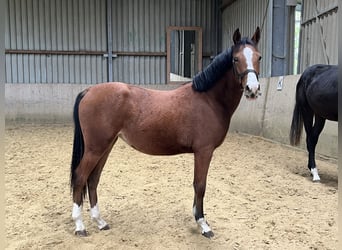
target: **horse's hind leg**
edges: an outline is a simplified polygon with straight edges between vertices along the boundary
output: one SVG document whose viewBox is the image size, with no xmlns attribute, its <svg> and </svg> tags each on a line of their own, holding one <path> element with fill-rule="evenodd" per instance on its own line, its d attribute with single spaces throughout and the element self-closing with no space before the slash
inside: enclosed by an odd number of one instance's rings
<svg viewBox="0 0 342 250">
<path fill-rule="evenodd" d="M 199 152 L 195 153 L 195 158 L 194 181 L 193 183 L 195 195 L 194 194 L 193 212 L 196 222 L 200 226 L 202 235 L 209 238 L 214 236 L 213 232 L 204 218 L 203 203 L 203 199 L 205 194 L 206 186 L 206 182 L 209 165 L 212 157 L 213 150 L 205 150 L 207 151 Z"/>
<path fill-rule="evenodd" d="M 85 152 L 81 161 L 75 172 L 75 178 L 73 186 L 73 199 L 74 205 L 73 203 L 72 217 L 75 223 L 76 228 L 74 233 L 79 236 L 88 236 L 83 222 L 82 216 L 83 198 L 86 184 L 89 176 L 97 164 L 101 157 L 102 156 L 97 156 L 89 152 Z"/>
<path fill-rule="evenodd" d="M 90 175 L 87 182 L 88 186 L 88 190 L 90 205 L 90 213 L 92 220 L 96 222 L 99 229 L 102 230 L 107 230 L 110 228 L 108 224 L 101 218 L 98 204 L 97 189 L 101 173 L 106 162 L 113 145 L 114 144 L 116 140 L 115 140 L 111 147 L 109 148 L 99 161 L 95 168 Z"/>
<path fill-rule="evenodd" d="M 320 181 L 320 177 L 319 177 L 317 168 L 315 160 L 315 150 L 318 140 L 320 134 L 324 127 L 325 123 L 325 119 L 321 117 L 317 116 L 315 116 L 315 121 L 311 131 L 310 136 L 307 135 L 307 147 L 309 154 L 308 167 L 313 177 L 313 181 Z"/>
</svg>

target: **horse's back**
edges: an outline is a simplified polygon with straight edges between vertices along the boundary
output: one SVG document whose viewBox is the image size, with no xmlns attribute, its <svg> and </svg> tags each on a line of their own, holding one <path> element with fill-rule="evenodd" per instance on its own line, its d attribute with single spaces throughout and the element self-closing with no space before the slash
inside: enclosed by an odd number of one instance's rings
<svg viewBox="0 0 342 250">
<path fill-rule="evenodd" d="M 328 65 L 318 64 L 310 67 L 303 72 L 303 77 L 306 89 L 306 97 L 309 104 L 315 114 L 327 119 L 337 121 L 338 117 L 338 67 L 335 65 Z"/>
</svg>

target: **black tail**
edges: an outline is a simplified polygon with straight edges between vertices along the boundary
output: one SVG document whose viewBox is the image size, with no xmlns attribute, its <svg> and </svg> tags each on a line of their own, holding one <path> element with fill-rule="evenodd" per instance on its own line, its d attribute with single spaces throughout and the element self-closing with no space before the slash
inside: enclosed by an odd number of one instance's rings
<svg viewBox="0 0 342 250">
<path fill-rule="evenodd" d="M 83 156 L 84 152 L 84 143 L 82 131 L 80 126 L 79 115 L 79 104 L 86 92 L 87 91 L 82 91 L 84 92 L 79 93 L 75 101 L 73 114 L 74 122 L 74 136 L 73 149 L 71 167 L 70 180 L 70 184 L 71 190 L 72 190 L 75 184 L 76 179 L 75 172 Z M 83 196 L 81 197 L 84 197 L 86 193 L 86 186 L 85 185 L 83 192 Z"/>
<path fill-rule="evenodd" d="M 305 98 L 304 85 L 304 83 L 301 76 L 297 84 L 296 91 L 296 101 L 294 109 L 293 114 L 290 132 L 290 144 L 293 145 L 298 145 L 300 142 L 302 132 L 303 128 L 303 121 L 302 106 L 303 102 L 302 98 Z"/>
</svg>

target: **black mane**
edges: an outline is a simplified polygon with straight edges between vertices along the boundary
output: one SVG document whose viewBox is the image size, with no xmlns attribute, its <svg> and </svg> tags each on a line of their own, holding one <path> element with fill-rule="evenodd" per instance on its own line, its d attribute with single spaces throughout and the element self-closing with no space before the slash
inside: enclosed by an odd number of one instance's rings
<svg viewBox="0 0 342 250">
<path fill-rule="evenodd" d="M 240 46 L 248 44 L 254 46 L 253 41 L 246 37 L 241 39 L 239 43 L 227 49 L 215 57 L 213 61 L 202 71 L 195 75 L 192 82 L 192 87 L 195 91 L 199 92 L 203 92 L 208 90 L 214 86 L 215 84 L 224 74 L 228 70 L 233 67 L 233 60 L 232 55 L 234 50 L 237 50 Z"/>
</svg>

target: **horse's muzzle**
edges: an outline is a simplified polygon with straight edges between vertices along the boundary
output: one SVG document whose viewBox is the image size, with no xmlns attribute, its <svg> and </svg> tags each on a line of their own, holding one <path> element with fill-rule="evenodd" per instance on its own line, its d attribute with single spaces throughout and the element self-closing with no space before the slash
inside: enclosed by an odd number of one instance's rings
<svg viewBox="0 0 342 250">
<path fill-rule="evenodd" d="M 257 86 L 259 87 L 252 89 L 251 90 L 247 84 L 245 88 L 244 94 L 247 99 L 253 100 L 257 98 L 257 97 L 261 95 L 260 89 L 260 85 Z"/>
</svg>

